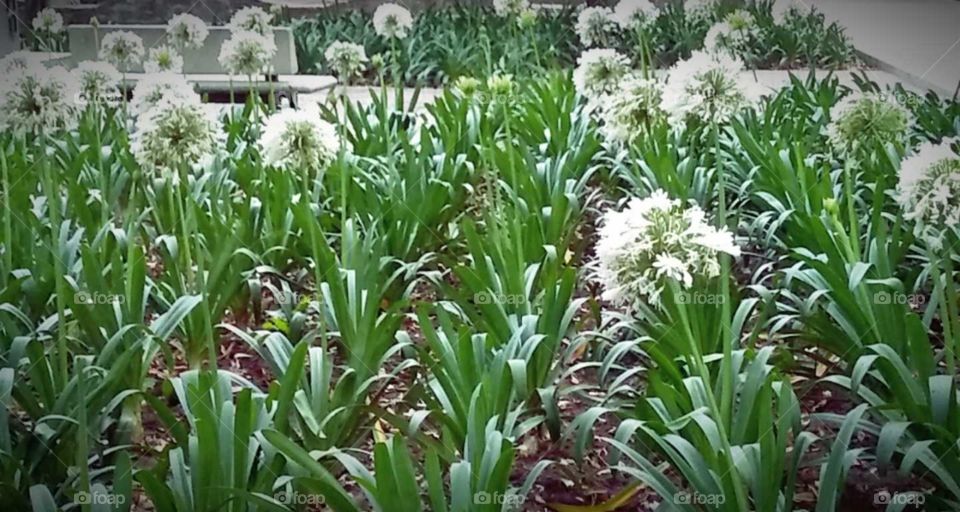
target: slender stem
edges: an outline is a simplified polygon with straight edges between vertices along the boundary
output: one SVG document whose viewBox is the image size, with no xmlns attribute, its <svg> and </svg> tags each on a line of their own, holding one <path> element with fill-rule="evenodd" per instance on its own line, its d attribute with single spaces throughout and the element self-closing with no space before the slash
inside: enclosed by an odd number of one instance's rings
<svg viewBox="0 0 960 512">
<path fill-rule="evenodd" d="M 722 385 L 721 390 L 721 407 L 722 421 L 726 422 L 730 418 L 733 399 L 733 390 L 734 380 L 732 366 L 733 334 L 730 330 L 731 324 L 731 314 L 729 300 L 730 259 L 728 254 L 720 252 L 721 262 L 721 294 L 722 298 L 721 311 L 721 334 L 723 353 L 721 368 Z M 728 228 L 725 194 L 725 173 L 719 139 L 719 128 L 715 122 L 713 128 L 715 159 L 715 165 L 718 178 L 719 198 L 719 206 L 718 225 L 722 228 Z"/>
<path fill-rule="evenodd" d="M 338 151 L 338 161 L 340 169 L 341 183 L 341 231 L 345 227 L 348 216 L 347 200 L 349 179 L 348 172 L 349 166 L 343 162 L 343 158 L 345 151 L 346 134 L 345 133 L 345 123 L 341 121 L 338 125 L 340 132 L 340 147 Z M 347 100 L 345 95 L 342 99 L 342 106 L 346 115 L 347 110 Z"/>
<path fill-rule="evenodd" d="M 100 129 L 100 111 L 98 102 L 94 102 L 89 111 L 94 119 L 94 143 L 96 154 L 97 169 L 101 180 L 101 194 L 102 210 L 101 215 L 103 224 L 106 224 L 112 216 L 110 203 L 111 189 L 110 177 L 109 172 L 104 170 L 103 159 L 102 137 Z"/>
<path fill-rule="evenodd" d="M 186 69 L 186 58 L 185 45 L 181 42 L 176 44 L 177 49 L 180 55 L 184 59 L 184 63 L 181 69 L 181 73 L 184 78 L 187 76 Z"/>
<path fill-rule="evenodd" d="M 248 100 L 250 102 L 254 125 L 259 121 L 259 93 L 255 89 L 254 81 L 252 76 L 248 75 Z"/>
<path fill-rule="evenodd" d="M 93 27 L 94 43 L 94 49 L 99 50 L 100 46 L 100 42 L 98 25 L 94 25 Z"/>
<path fill-rule="evenodd" d="M 397 37 L 391 37 L 391 52 L 393 72 L 393 78 L 394 84 L 398 84 L 403 85 L 403 80 L 398 78 L 400 74 L 400 63 L 399 56 L 397 48 Z"/>
<path fill-rule="evenodd" d="M 191 210 L 188 205 L 189 192 L 188 186 L 185 182 L 186 178 L 185 173 L 181 173 L 180 181 L 175 188 L 176 192 L 176 208 L 175 215 L 178 217 L 173 221 L 179 225 L 181 238 L 180 246 L 183 257 L 185 274 L 190 292 L 194 291 L 195 278 L 193 268 L 193 259 L 191 249 L 191 238 L 190 234 L 192 227 L 188 225 L 189 221 L 188 212 Z"/>
<path fill-rule="evenodd" d="M 10 203 L 10 181 L 5 149 L 0 148 L 0 173 L 2 173 L 3 205 L 3 222 L 4 236 L 3 259 L 4 265 L 0 282 L 5 285 L 9 274 L 13 268 L 13 244 L 12 221 L 11 216 L 13 207 Z"/>
<path fill-rule="evenodd" d="M 502 100 L 502 106 L 504 117 L 504 121 L 506 136 L 505 148 L 508 152 L 508 159 L 511 176 L 511 181 L 513 208 L 517 208 L 520 203 L 519 194 L 519 172 L 515 165 L 512 129 L 510 121 L 511 117 L 509 111 L 509 98 Z M 513 236 L 515 240 L 516 248 L 517 269 L 524 269 L 526 266 L 523 247 L 523 241 L 518 221 L 511 223 L 514 232 Z"/>
<path fill-rule="evenodd" d="M 276 97 L 275 86 L 276 82 L 274 79 L 274 73 L 272 67 L 271 67 L 268 72 L 269 93 L 267 107 L 268 107 L 267 112 L 269 116 L 276 112 Z"/>
<path fill-rule="evenodd" d="M 193 238 L 191 234 L 194 227 L 193 218 L 193 209 L 190 200 L 188 177 L 185 165 L 181 164 L 177 167 L 179 171 L 179 182 L 175 188 L 177 197 L 175 214 L 178 218 L 179 222 L 181 240 L 178 244 L 183 256 L 186 284 L 189 293 L 201 293 L 201 306 L 205 324 L 204 333 L 208 343 L 208 354 L 211 366 L 216 366 L 216 352 L 209 326 L 209 314 L 207 300 L 204 288 L 198 285 L 197 276 L 194 272 L 193 267 L 194 261 L 192 253 Z M 198 350 L 195 345 L 195 340 L 190 339 L 187 348 L 189 363 L 192 367 L 199 367 L 202 350 Z"/>
<path fill-rule="evenodd" d="M 939 290 L 940 309 L 941 321 L 943 332 L 947 371 L 949 375 L 955 378 L 956 372 L 956 365 L 955 361 L 957 346 L 957 330 L 960 326 L 956 325 L 960 319 L 957 318 L 957 296 L 956 287 L 953 275 L 953 265 L 949 250 L 944 250 L 937 263 L 931 258 L 934 270 L 935 290 Z M 943 272 L 942 277 L 940 273 L 941 264 Z"/>
<path fill-rule="evenodd" d="M 730 279 L 731 271 L 730 256 L 722 251 L 719 255 L 721 262 L 721 319 L 720 332 L 723 348 L 723 356 L 721 362 L 721 398 L 718 422 L 721 437 L 724 441 L 724 449 L 729 465 L 730 474 L 739 510 L 746 510 L 748 504 L 740 478 L 739 471 L 733 463 L 732 451 L 726 432 L 726 426 L 732 417 L 732 412 L 734 393 L 734 378 L 732 364 L 733 339 L 730 297 Z M 718 175 L 719 201 L 719 223 L 722 228 L 728 228 L 725 170 L 719 139 L 719 127 L 715 122 L 713 128 L 716 171 Z"/>
<path fill-rule="evenodd" d="M 122 73 L 122 77 L 120 90 L 122 102 L 122 107 L 124 126 L 125 130 L 128 126 L 127 122 L 128 118 L 128 108 L 127 89 L 128 85 L 127 82 L 126 67 L 125 65 Z"/>
<path fill-rule="evenodd" d="M 347 199 L 349 178 L 347 174 L 347 166 L 341 162 L 340 168 L 341 184 L 341 230 L 346 224 L 348 216 Z"/>
<path fill-rule="evenodd" d="M 60 253 L 60 226 L 61 222 L 60 207 L 60 194 L 55 184 L 56 176 L 52 166 L 48 162 L 46 153 L 47 139 L 42 133 L 39 138 L 40 158 L 40 173 L 44 180 L 49 211 L 51 235 L 51 245 L 50 249 L 53 257 L 57 316 L 57 346 L 59 384 L 65 386 L 69 378 L 69 363 L 65 324 L 66 296 L 66 290 L 64 286 L 64 275 L 66 271 Z"/>
</svg>

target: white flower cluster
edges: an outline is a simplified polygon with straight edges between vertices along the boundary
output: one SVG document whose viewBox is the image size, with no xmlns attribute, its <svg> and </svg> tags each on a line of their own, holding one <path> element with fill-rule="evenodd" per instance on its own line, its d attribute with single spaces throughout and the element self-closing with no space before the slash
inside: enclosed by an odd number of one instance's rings
<svg viewBox="0 0 960 512">
<path fill-rule="evenodd" d="M 225 41 L 221 47 L 218 60 L 223 68 L 232 75 L 245 75 L 249 77 L 265 72 L 268 68 L 277 50 L 273 35 L 265 35 L 251 30 L 237 30 L 232 32 L 230 38 Z"/>
<path fill-rule="evenodd" d="M 590 47 L 607 44 L 608 40 L 616 30 L 617 25 L 613 17 L 613 11 L 609 8 L 596 6 L 598 7 L 587 7 L 582 10 L 579 15 L 574 29 L 585 47 Z"/>
<path fill-rule="evenodd" d="M 109 62 L 118 68 L 125 71 L 130 69 L 130 67 L 141 62 L 144 56 L 144 47 L 142 39 L 132 32 L 126 31 L 115 31 L 107 34 L 102 38 L 99 54 L 100 59 Z"/>
<path fill-rule="evenodd" d="M 691 58 L 679 62 L 670 69 L 663 95 L 662 107 L 669 116 L 671 123 L 678 124 L 694 121 L 706 124 L 726 122 L 741 110 L 758 102 L 763 93 L 763 89 L 745 73 L 742 61 L 725 53 L 721 54 L 712 54 L 699 51 L 693 53 Z"/>
<path fill-rule="evenodd" d="M 158 104 L 162 98 L 175 99 L 181 99 L 185 102 L 189 102 L 198 96 L 193 86 L 180 74 L 167 72 L 146 75 L 139 80 L 133 91 L 130 107 L 134 115 L 141 116 Z"/>
<path fill-rule="evenodd" d="M 395 3 L 386 3 L 379 6 L 374 13 L 373 18 L 374 31 L 379 35 L 386 38 L 405 38 L 409 33 L 413 24 L 413 18 L 409 10 Z"/>
<path fill-rule="evenodd" d="M 518 16 L 523 13 L 529 11 L 530 7 L 529 0 L 493 0 L 493 6 L 496 13 L 501 16 Z"/>
<path fill-rule="evenodd" d="M 261 135 L 260 142 L 265 162 L 269 165 L 291 169 L 316 170 L 326 168 L 335 158 L 340 146 L 340 139 L 335 127 L 321 118 L 319 112 L 287 109 L 277 112 L 268 118 Z"/>
<path fill-rule="evenodd" d="M 453 89 L 460 95 L 464 97 L 470 97 L 479 91 L 483 84 L 480 80 L 474 77 L 464 75 L 457 78 L 453 85 Z"/>
<path fill-rule="evenodd" d="M 345 81 L 354 75 L 362 71 L 365 64 L 368 60 L 362 45 L 341 41 L 335 41 L 326 49 L 324 55 L 328 65 L 336 71 L 339 79 Z"/>
<path fill-rule="evenodd" d="M 141 113 L 137 120 L 137 129 L 133 137 L 131 147 L 138 162 L 144 169 L 161 172 L 173 177 L 197 164 L 214 153 L 219 143 L 219 134 L 215 120 L 208 110 L 204 109 L 199 96 L 195 93 L 188 95 L 177 89 L 172 89 L 159 97 L 151 106 Z"/>
<path fill-rule="evenodd" d="M 573 82 L 578 92 L 587 99 L 589 104 L 593 105 L 601 96 L 617 91 L 620 82 L 623 78 L 630 71 L 629 60 L 626 56 L 613 49 L 607 48 L 585 50 L 578 59 L 578 65 L 573 72 Z"/>
<path fill-rule="evenodd" d="M 62 15 L 54 9 L 49 7 L 41 10 L 32 21 L 32 26 L 35 31 L 50 34 L 58 34 L 62 32 L 64 27 L 64 21 Z"/>
<path fill-rule="evenodd" d="M 516 18 L 516 25 L 522 30 L 526 30 L 532 28 L 537 23 L 538 17 L 538 10 L 531 8 L 527 8 L 520 13 Z"/>
<path fill-rule="evenodd" d="M 197 49 L 201 47 L 209 34 L 209 30 L 206 24 L 202 19 L 190 14 L 182 13 L 173 16 L 168 22 L 166 32 L 172 43 L 177 47 L 183 49 Z"/>
<path fill-rule="evenodd" d="M 960 140 L 944 140 L 939 144 L 928 143 L 922 144 L 914 154 L 904 159 L 901 164 L 897 189 L 897 200 L 904 212 L 904 218 L 916 222 L 915 232 L 920 236 L 924 236 L 933 248 L 939 248 L 942 239 L 937 234 L 940 228 L 957 229 L 960 225 L 960 158 L 950 146 Z"/>
<path fill-rule="evenodd" d="M 5 76 L 0 87 L 0 127 L 18 134 L 49 134 L 57 131 L 71 128 L 75 120 L 75 107 L 78 95 L 77 84 L 72 75 L 62 67 L 45 68 L 41 66 L 33 66 L 14 70 Z"/>
<path fill-rule="evenodd" d="M 794 4 L 794 0 L 775 0 L 771 5 L 771 16 L 776 24 L 783 24 L 788 14 L 797 8 Z"/>
<path fill-rule="evenodd" d="M 850 94 L 831 108 L 831 121 L 827 128 L 827 135 L 834 149 L 840 153 L 851 157 L 861 146 L 870 149 L 875 146 L 905 141 L 910 121 L 910 112 L 897 102 L 884 95 L 874 94 Z"/>
<path fill-rule="evenodd" d="M 502 100 L 509 97 L 514 93 L 515 86 L 512 75 L 496 73 L 487 78 L 486 87 L 492 100 Z"/>
<path fill-rule="evenodd" d="M 650 127 L 665 117 L 661 107 L 662 97 L 662 85 L 658 80 L 643 78 L 639 73 L 630 73 L 621 81 L 617 91 L 603 96 L 599 103 L 600 107 L 601 131 L 608 139 L 628 146 L 638 138 L 649 132 Z"/>
<path fill-rule="evenodd" d="M 99 61 L 85 61 L 78 64 L 73 72 L 79 88 L 80 98 L 83 102 L 101 105 L 115 105 L 119 103 L 121 98 L 119 88 L 122 76 L 118 70 L 110 63 Z"/>
<path fill-rule="evenodd" d="M 750 44 L 751 40 L 756 38 L 759 32 L 759 27 L 754 16 L 748 11 L 740 9 L 730 13 L 720 22 L 711 27 L 704 40 L 704 49 L 708 51 L 719 51 L 725 49 L 734 53 L 745 49 Z"/>
<path fill-rule="evenodd" d="M 715 0 L 683 0 L 684 11 L 687 16 L 698 17 L 703 18 L 710 17 L 717 4 Z"/>
<path fill-rule="evenodd" d="M 654 21 L 658 15 L 658 8 L 648 0 L 621 0 L 614 8 L 612 18 L 623 30 L 632 30 L 641 28 L 650 22 Z"/>
<path fill-rule="evenodd" d="M 6 74 L 11 73 L 17 70 L 29 67 L 43 66 L 43 63 L 37 54 L 24 50 L 18 50 L 7 55 L 0 59 L 0 73 Z"/>
<path fill-rule="evenodd" d="M 674 281 L 684 288 L 690 288 L 698 278 L 715 278 L 721 274 L 720 254 L 725 253 L 735 257 L 740 256 L 740 250 L 729 231 L 716 228 L 708 224 L 703 211 L 697 205 L 685 209 L 679 200 L 671 200 L 663 190 L 657 190 L 646 199 L 632 198 L 623 211 L 610 210 L 604 214 L 597 245 L 597 277 L 604 288 L 603 298 L 622 306 L 633 307 L 645 300 L 655 306 L 660 306 L 660 296 L 665 286 Z"/>
<path fill-rule="evenodd" d="M 272 33 L 272 17 L 268 12 L 261 8 L 257 7 L 246 7 L 236 11 L 228 24 L 232 32 L 252 31 L 262 35 L 268 35 Z"/>
<path fill-rule="evenodd" d="M 146 73 L 151 73 L 170 72 L 181 73 L 183 69 L 183 59 L 174 48 L 168 45 L 161 45 L 150 49 L 148 56 L 144 64 L 144 69 Z"/>
</svg>

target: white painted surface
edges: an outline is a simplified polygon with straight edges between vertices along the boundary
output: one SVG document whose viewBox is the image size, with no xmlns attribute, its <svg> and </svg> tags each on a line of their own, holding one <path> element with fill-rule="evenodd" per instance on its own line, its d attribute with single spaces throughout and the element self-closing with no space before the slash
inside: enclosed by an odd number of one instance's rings
<svg viewBox="0 0 960 512">
<path fill-rule="evenodd" d="M 960 1 L 954 0 L 793 0 L 800 5 L 811 5 L 823 12 L 828 20 L 836 21 L 845 27 L 854 44 L 859 50 L 924 82 L 942 94 L 953 94 L 960 82 Z"/>
</svg>

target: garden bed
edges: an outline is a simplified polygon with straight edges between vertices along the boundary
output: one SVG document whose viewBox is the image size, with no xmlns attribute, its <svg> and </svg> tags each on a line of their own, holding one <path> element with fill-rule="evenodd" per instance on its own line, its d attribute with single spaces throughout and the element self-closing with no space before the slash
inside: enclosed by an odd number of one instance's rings
<svg viewBox="0 0 960 512">
<path fill-rule="evenodd" d="M 377 33 L 370 13 L 347 11 L 320 14 L 313 19 L 292 20 L 301 73 L 336 74 L 337 68 L 323 53 L 335 41 L 359 44 L 371 61 L 349 79 L 376 84 L 383 77 L 391 83 L 401 81 L 408 85 L 433 85 L 450 83 L 462 76 L 485 78 L 495 70 L 519 77 L 533 76 L 546 70 L 573 67 L 582 51 L 594 47 L 615 47 L 638 62 L 645 58 L 656 68 L 668 68 L 680 58 L 719 40 L 755 69 L 802 69 L 812 67 L 839 69 L 860 65 L 853 47 L 840 26 L 825 22 L 823 15 L 813 10 L 787 9 L 772 3 L 757 3 L 742 11 L 707 3 L 702 7 L 683 9 L 678 2 L 668 2 L 651 14 L 639 32 L 612 9 L 572 6 L 524 11 L 519 18 L 504 18 L 502 13 L 486 8 L 460 6 L 429 9 L 419 14 L 411 25 L 409 36 L 395 44 Z"/>
</svg>

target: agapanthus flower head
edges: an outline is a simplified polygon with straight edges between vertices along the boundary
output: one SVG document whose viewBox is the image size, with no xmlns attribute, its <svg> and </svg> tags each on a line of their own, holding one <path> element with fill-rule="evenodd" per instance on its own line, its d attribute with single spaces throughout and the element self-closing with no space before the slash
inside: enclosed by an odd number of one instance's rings
<svg viewBox="0 0 960 512">
<path fill-rule="evenodd" d="M 18 70 L 30 67 L 43 67 L 43 63 L 37 54 L 24 50 L 18 50 L 4 56 L 0 61 L 0 73 L 8 74 Z"/>
<path fill-rule="evenodd" d="M 603 298 L 619 305 L 632 308 L 645 302 L 659 307 L 662 290 L 673 282 L 685 289 L 692 287 L 697 280 L 715 278 L 721 274 L 720 254 L 725 253 L 738 258 L 740 251 L 729 231 L 717 228 L 709 224 L 703 211 L 697 206 L 686 207 L 678 200 L 671 200 L 663 190 L 657 190 L 646 199 L 632 198 L 622 211 L 610 210 L 604 214 L 597 244 L 596 276 L 604 288 Z"/>
<path fill-rule="evenodd" d="M 99 54 L 100 59 L 111 63 L 119 69 L 124 71 L 128 70 L 133 66 L 140 63 L 144 56 L 144 47 L 142 39 L 131 31 L 114 31 L 106 34 L 102 39 Z"/>
<path fill-rule="evenodd" d="M 514 89 L 514 83 L 512 75 L 496 73 L 488 77 L 486 84 L 488 91 L 493 99 L 510 97 Z"/>
<path fill-rule="evenodd" d="M 78 95 L 77 84 L 70 72 L 59 66 L 49 68 L 36 66 L 16 69 L 5 76 L 0 88 L 0 126 L 17 134 L 48 134 L 71 128 L 75 121 L 75 106 Z"/>
<path fill-rule="evenodd" d="M 723 41 L 726 35 L 730 33 L 732 29 L 729 24 L 724 21 L 721 21 L 711 26 L 704 39 L 703 50 L 709 52 L 716 52 L 724 50 Z"/>
<path fill-rule="evenodd" d="M 531 8 L 527 8 L 518 15 L 516 19 L 517 25 L 520 29 L 525 30 L 532 28 L 537 22 L 538 18 L 538 14 L 537 10 Z"/>
<path fill-rule="evenodd" d="M 122 77 L 121 73 L 110 63 L 99 61 L 85 61 L 78 64 L 74 71 L 75 81 L 78 85 L 80 96 L 83 102 L 104 105 L 117 105 L 121 99 L 119 88 Z"/>
<path fill-rule="evenodd" d="M 173 100 L 180 98 L 185 102 L 192 102 L 199 97 L 194 88 L 181 74 L 167 72 L 146 75 L 139 80 L 133 91 L 130 107 L 133 114 L 141 116 L 158 104 L 162 98 L 167 98 Z"/>
<path fill-rule="evenodd" d="M 578 59 L 578 65 L 573 72 L 573 82 L 578 92 L 589 100 L 595 100 L 604 94 L 612 93 L 617 89 L 621 80 L 630 71 L 629 60 L 626 56 L 613 49 L 607 48 L 585 50 Z"/>
<path fill-rule="evenodd" d="M 746 31 L 755 30 L 757 25 L 756 19 L 748 10 L 742 9 L 737 9 L 727 14 L 724 19 L 731 27 L 733 30 Z"/>
<path fill-rule="evenodd" d="M 708 51 L 717 51 L 723 49 L 727 49 L 735 54 L 745 49 L 758 34 L 759 28 L 755 18 L 748 10 L 738 9 L 727 14 L 721 22 L 714 24 L 708 32 L 704 44 L 704 49 Z"/>
<path fill-rule="evenodd" d="M 413 18 L 409 10 L 395 3 L 386 3 L 380 5 L 375 11 L 373 17 L 373 23 L 375 31 L 378 35 L 387 38 L 405 38 L 409 33 L 413 25 Z"/>
<path fill-rule="evenodd" d="M 222 44 L 218 61 L 224 69 L 232 75 L 244 75 L 248 76 L 258 75 L 266 71 L 269 67 L 277 49 L 273 34 L 265 35 L 254 31 L 244 30 L 238 30 L 232 32 L 230 37 Z"/>
<path fill-rule="evenodd" d="M 340 138 L 334 125 L 321 119 L 319 111 L 285 109 L 268 118 L 260 139 L 260 144 L 265 162 L 269 165 L 295 170 L 307 170 L 311 171 L 323 169 L 335 159 L 340 146 Z"/>
<path fill-rule="evenodd" d="M 149 50 L 147 58 L 144 64 L 144 69 L 146 73 L 174 72 L 180 74 L 183 70 L 183 59 L 172 46 L 166 45 L 160 45 Z"/>
<path fill-rule="evenodd" d="M 647 79 L 636 73 L 631 73 L 622 80 L 617 91 L 604 95 L 598 103 L 602 106 L 599 111 L 602 123 L 601 131 L 608 139 L 624 145 L 629 145 L 648 132 L 653 125 L 665 119 L 665 115 L 661 107 L 662 95 L 662 83 L 655 79 Z"/>
<path fill-rule="evenodd" d="M 653 3 L 648 0 L 620 0 L 613 9 L 613 19 L 623 30 L 632 30 L 642 27 L 656 19 L 658 15 L 658 9 Z"/>
<path fill-rule="evenodd" d="M 793 0 L 774 0 L 771 4 L 771 15 L 775 23 L 781 24 L 785 21 L 787 16 L 791 11 L 796 9 L 796 7 Z"/>
<path fill-rule="evenodd" d="M 166 93 L 137 119 L 137 130 L 133 133 L 132 150 L 138 162 L 145 170 L 154 171 L 170 176 L 177 176 L 183 171 L 190 169 L 215 152 L 220 138 L 216 121 L 208 110 L 204 108 L 197 93 L 187 97 Z"/>
<path fill-rule="evenodd" d="M 669 116 L 671 123 L 679 124 L 692 121 L 708 124 L 726 122 L 741 110 L 756 103 L 763 94 L 762 88 L 747 74 L 743 72 L 745 68 L 741 60 L 726 53 L 710 53 L 698 51 L 693 53 L 689 59 L 679 62 L 669 71 L 667 83 L 664 89 L 662 106 Z"/>
<path fill-rule="evenodd" d="M 852 156 L 862 148 L 871 149 L 877 145 L 901 142 L 905 141 L 910 120 L 909 111 L 887 95 L 871 94 L 854 94 L 844 98 L 831 109 L 831 121 L 827 128 L 827 132 L 832 145 L 840 153 Z"/>
<path fill-rule="evenodd" d="M 951 144 L 956 144 L 958 139 L 944 141 L 939 144 L 925 143 L 901 162 L 897 190 L 897 201 L 904 213 L 906 219 L 915 222 L 915 232 L 920 236 L 924 236 L 932 246 L 939 247 L 941 237 L 936 235 L 943 228 L 957 229 L 960 225 L 960 156 L 951 148 Z"/>
<path fill-rule="evenodd" d="M 684 0 L 682 1 L 685 13 L 689 16 L 698 16 L 707 17 L 711 16 L 714 9 L 716 8 L 717 4 L 716 0 Z"/>
<path fill-rule="evenodd" d="M 49 7 L 41 10 L 34 18 L 32 22 L 33 29 L 38 32 L 49 34 L 58 34 L 62 32 L 64 27 L 64 21 L 62 15 L 54 9 Z"/>
<path fill-rule="evenodd" d="M 272 32 L 272 16 L 266 11 L 259 7 L 252 6 L 239 9 L 230 20 L 228 25 L 232 31 L 237 32 L 250 31 L 255 32 L 261 35 L 270 35 Z"/>
<path fill-rule="evenodd" d="M 578 16 L 575 28 L 577 34 L 585 47 L 589 47 L 606 44 L 616 29 L 617 25 L 613 17 L 613 12 L 610 8 L 604 7 L 596 6 L 594 7 L 587 7 L 582 10 Z"/>
<path fill-rule="evenodd" d="M 483 84 L 479 79 L 469 76 L 459 76 L 453 85 L 454 89 L 462 96 L 467 97 L 474 95 L 480 89 Z"/>
<path fill-rule="evenodd" d="M 173 16 L 168 22 L 166 30 L 168 36 L 172 44 L 179 48 L 186 49 L 197 49 L 201 47 L 209 34 L 209 30 L 205 22 L 198 17 L 187 13 L 181 13 Z"/>
<path fill-rule="evenodd" d="M 334 41 L 326 50 L 324 55 L 328 65 L 336 71 L 339 79 L 346 81 L 363 70 L 368 60 L 363 46 L 358 44 L 341 41 Z"/>
<path fill-rule="evenodd" d="M 530 8 L 529 0 L 493 0 L 493 6 L 496 13 L 501 16 L 518 16 L 523 12 Z"/>
</svg>

